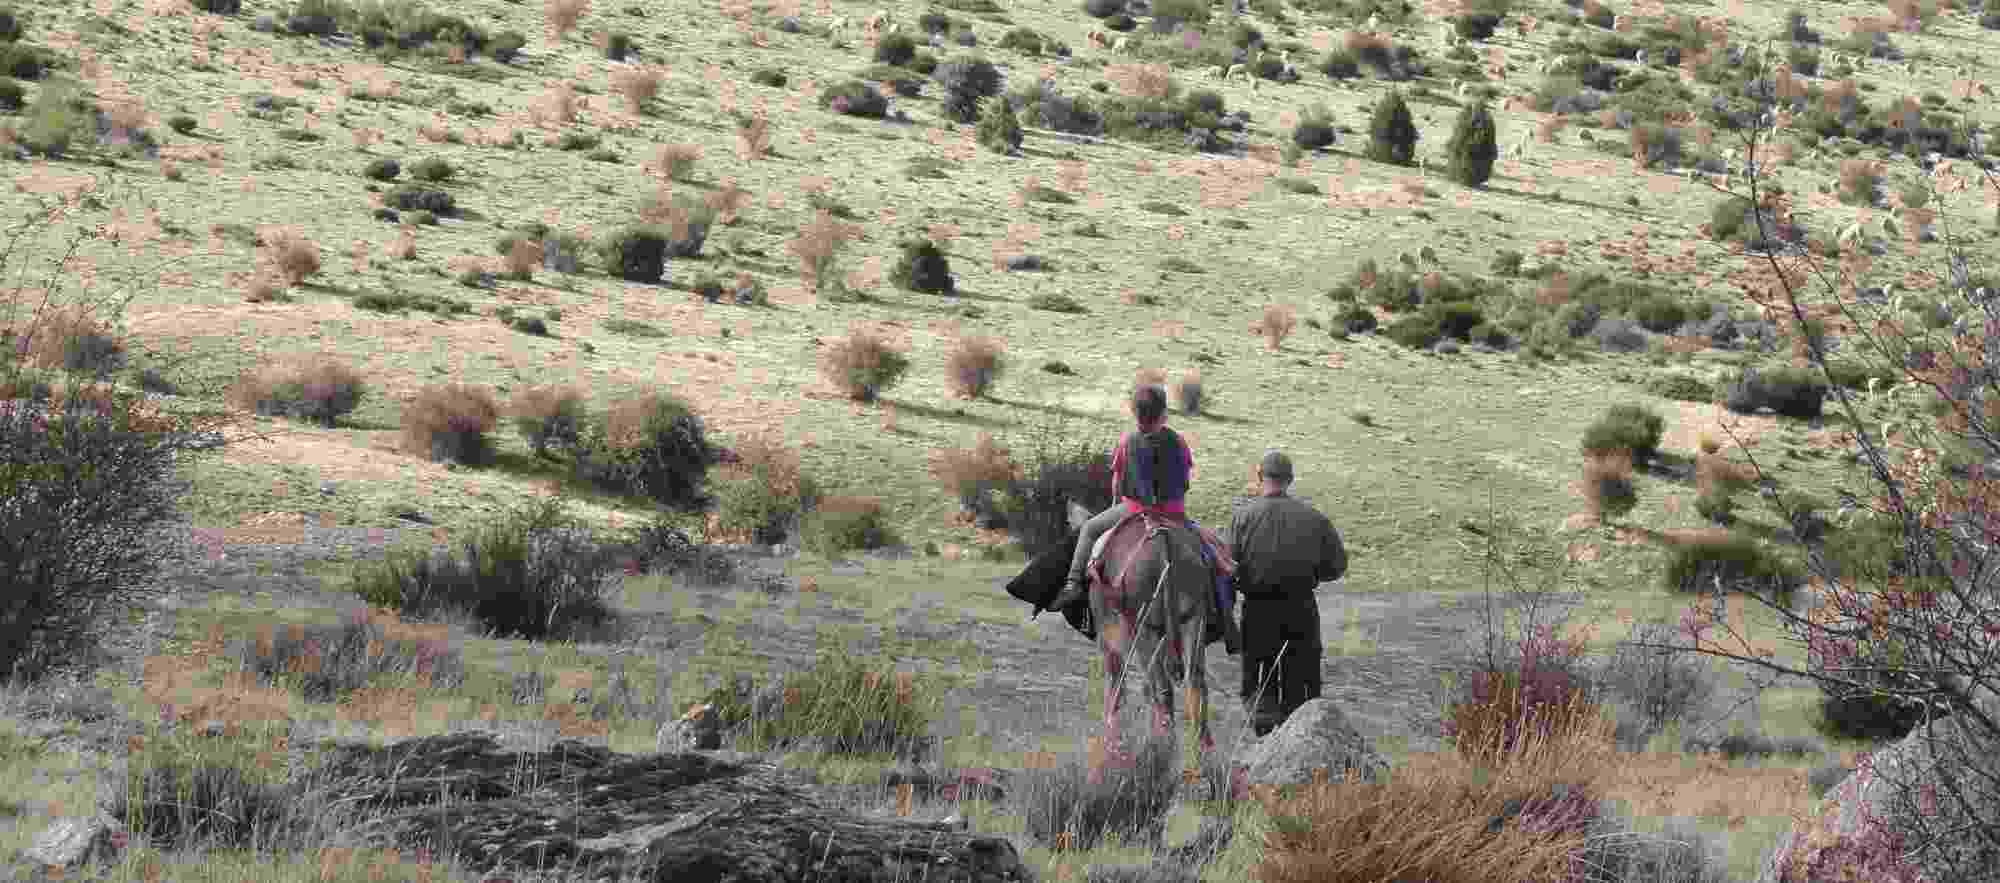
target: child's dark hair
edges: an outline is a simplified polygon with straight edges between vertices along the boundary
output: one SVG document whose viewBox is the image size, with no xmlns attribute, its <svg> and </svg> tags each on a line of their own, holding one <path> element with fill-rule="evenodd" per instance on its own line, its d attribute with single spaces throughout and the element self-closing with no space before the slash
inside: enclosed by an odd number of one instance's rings
<svg viewBox="0 0 2000 883">
<path fill-rule="evenodd" d="M 1147 423 L 1156 422 L 1165 416 L 1167 409 L 1167 394 L 1164 386 L 1153 384 L 1141 384 L 1135 389 L 1133 397 L 1133 410 L 1137 420 Z"/>
</svg>

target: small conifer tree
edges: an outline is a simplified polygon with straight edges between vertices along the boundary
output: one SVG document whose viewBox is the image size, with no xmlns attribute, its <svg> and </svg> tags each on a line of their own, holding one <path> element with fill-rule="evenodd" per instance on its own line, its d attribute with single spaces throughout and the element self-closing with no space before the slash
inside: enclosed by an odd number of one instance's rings
<svg viewBox="0 0 2000 883">
<path fill-rule="evenodd" d="M 1462 107 L 1456 121 L 1453 133 L 1447 145 L 1450 175 L 1456 182 L 1468 187 L 1480 187 L 1491 177 L 1493 165 L 1499 154 L 1496 124 L 1488 106 L 1483 101 Z"/>
<path fill-rule="evenodd" d="M 1393 90 L 1376 103 L 1370 125 L 1370 142 L 1366 152 L 1371 160 L 1399 165 L 1409 165 L 1413 162 L 1419 134 L 1409 109 L 1399 90 Z"/>
<path fill-rule="evenodd" d="M 993 96 L 981 100 L 981 111 L 976 130 L 976 137 L 980 144 L 998 153 L 1010 154 L 1019 149 L 1025 137 L 1010 102 L 1003 96 Z"/>
</svg>

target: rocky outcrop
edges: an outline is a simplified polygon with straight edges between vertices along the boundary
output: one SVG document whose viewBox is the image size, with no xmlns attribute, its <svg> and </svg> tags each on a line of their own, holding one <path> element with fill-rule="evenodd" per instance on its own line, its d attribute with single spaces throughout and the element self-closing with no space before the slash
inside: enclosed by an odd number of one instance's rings
<svg viewBox="0 0 2000 883">
<path fill-rule="evenodd" d="M 349 745 L 335 747 L 324 771 L 336 784 L 324 799 L 343 802 L 353 800 L 378 808 L 378 816 L 353 831 L 360 845 L 453 852 L 460 861 L 477 868 L 565 868 L 565 879 L 616 880 L 854 881 L 925 879 L 936 881 L 1014 881 L 1031 879 L 1014 846 L 1004 838 L 964 833 L 939 824 L 861 816 L 823 806 L 807 786 L 773 764 L 727 761 L 694 752 L 630 756 L 568 740 L 538 752 L 506 750 L 482 732 L 409 740 L 383 749 Z"/>
<path fill-rule="evenodd" d="M 566 881 L 730 881 L 766 883 L 914 880 L 996 883 L 1034 879 L 1010 840 L 967 832 L 963 819 L 926 822 L 861 815 L 825 805 L 810 784 L 773 764 L 688 751 L 634 756 L 568 739 L 537 750 L 506 748 L 490 733 L 472 732 L 407 740 L 380 748 L 349 742 L 325 742 L 323 756 L 297 779 L 319 783 L 305 799 L 326 805 L 369 806 L 368 820 L 344 831 L 343 846 L 448 855 L 474 871 L 525 879 L 551 873 Z M 115 820 L 102 815 L 61 819 L 19 858 L 19 866 L 46 879 L 75 878 L 86 864 L 113 860 L 127 839 Z"/>
<path fill-rule="evenodd" d="M 2000 831 L 2000 743 L 1969 716 L 1954 715 L 1931 723 L 1931 735 L 1922 727 L 1893 744 L 1876 751 L 1830 793 L 1820 815 L 1783 833 L 1763 865 L 1756 883 L 1813 883 L 1843 872 L 1860 874 L 1855 879 L 1916 883 L 1952 883 L 2000 880 L 2000 850 L 1977 831 Z M 2000 697 L 1985 691 L 1977 700 L 1988 716 L 2000 721 Z"/>
</svg>

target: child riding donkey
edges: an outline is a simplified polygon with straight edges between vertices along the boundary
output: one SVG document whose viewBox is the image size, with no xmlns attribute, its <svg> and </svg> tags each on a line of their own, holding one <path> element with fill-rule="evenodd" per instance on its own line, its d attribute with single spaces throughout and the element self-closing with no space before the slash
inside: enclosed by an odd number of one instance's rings
<svg viewBox="0 0 2000 883">
<path fill-rule="evenodd" d="M 1185 515 L 1185 497 L 1191 483 L 1194 463 L 1192 452 L 1185 439 L 1166 425 L 1167 398 L 1164 386 L 1144 383 L 1135 389 L 1131 407 L 1137 427 L 1122 434 L 1111 453 L 1112 492 L 1115 502 L 1083 523 L 1064 587 L 1048 608 L 1060 610 L 1087 598 L 1087 574 L 1101 538 L 1131 518 L 1149 514 L 1183 523 L 1201 538 L 1200 548 L 1203 562 L 1215 573 L 1210 641 L 1219 636 L 1231 656 L 1240 651 L 1240 634 L 1232 616 L 1234 593 L 1227 564 L 1218 571 L 1219 551 L 1226 549 L 1215 535 Z"/>
</svg>

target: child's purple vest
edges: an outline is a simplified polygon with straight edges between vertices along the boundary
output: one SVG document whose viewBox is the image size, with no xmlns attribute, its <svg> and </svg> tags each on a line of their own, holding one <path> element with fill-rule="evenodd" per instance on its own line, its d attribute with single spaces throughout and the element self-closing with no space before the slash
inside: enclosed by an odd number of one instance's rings
<svg viewBox="0 0 2000 883">
<path fill-rule="evenodd" d="M 1184 499 L 1189 488 L 1191 467 L 1179 436 L 1170 428 L 1162 427 L 1150 433 L 1133 432 L 1128 439 L 1124 459 L 1124 473 L 1121 477 L 1121 496 L 1130 497 L 1147 506 L 1156 506 L 1168 501 Z"/>
</svg>

